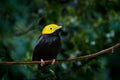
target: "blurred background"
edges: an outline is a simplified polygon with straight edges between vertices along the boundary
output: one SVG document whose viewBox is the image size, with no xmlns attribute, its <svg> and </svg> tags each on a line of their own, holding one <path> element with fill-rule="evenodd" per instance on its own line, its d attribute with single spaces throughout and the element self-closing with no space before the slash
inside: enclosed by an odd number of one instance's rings
<svg viewBox="0 0 120 80">
<path fill-rule="evenodd" d="M 62 41 L 62 48 L 60 53 L 57 57 L 57 59 L 65 59 L 90 54 L 101 50 L 109 47 L 115 44 L 120 42 L 120 0 L 99 0 L 101 1 L 95 0 L 0 0 L 0 62 L 9 61 L 15 61 L 20 62 L 27 61 L 31 61 L 32 55 L 37 38 L 40 36 L 42 28 L 46 25 L 52 23 L 54 23 L 63 26 L 64 31 L 61 35 Z M 114 53 L 110 52 L 107 54 L 102 55 L 94 58 L 88 59 L 83 59 L 78 61 L 59 63 L 54 64 L 56 65 L 49 66 L 50 71 L 46 74 L 41 73 L 38 69 L 37 71 L 36 65 L 0 65 L 0 80 L 40 80 L 40 79 L 45 80 L 119 80 L 120 78 L 120 51 L 119 49 L 115 49 Z"/>
</svg>

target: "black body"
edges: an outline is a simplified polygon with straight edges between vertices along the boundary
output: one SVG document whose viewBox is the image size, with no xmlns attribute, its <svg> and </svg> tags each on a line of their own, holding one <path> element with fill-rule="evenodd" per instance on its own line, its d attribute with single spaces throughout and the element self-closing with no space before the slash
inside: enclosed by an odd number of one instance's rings
<svg viewBox="0 0 120 80">
<path fill-rule="evenodd" d="M 46 60 L 48 60 L 55 59 L 57 55 L 60 50 L 61 46 L 61 41 L 59 35 L 47 34 L 45 35 L 41 35 L 38 40 L 37 42 L 37 46 L 36 44 L 33 54 L 32 60 L 35 61 L 40 61 L 41 59 Z"/>
</svg>

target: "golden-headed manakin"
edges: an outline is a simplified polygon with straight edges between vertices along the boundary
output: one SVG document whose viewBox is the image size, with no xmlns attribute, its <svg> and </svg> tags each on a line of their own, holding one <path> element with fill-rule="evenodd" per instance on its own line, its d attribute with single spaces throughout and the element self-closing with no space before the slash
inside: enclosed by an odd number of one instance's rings
<svg viewBox="0 0 120 80">
<path fill-rule="evenodd" d="M 59 34 L 60 31 L 62 27 L 55 24 L 50 24 L 44 27 L 40 36 L 37 41 L 37 43 L 34 50 L 32 60 L 35 61 L 41 61 L 42 64 L 38 66 L 40 67 L 37 68 L 42 69 L 44 68 L 46 64 L 44 64 L 44 60 L 51 60 L 52 58 L 53 62 L 52 63 L 56 62 L 55 61 L 55 59 L 60 50 L 61 46 L 61 40 Z"/>
</svg>

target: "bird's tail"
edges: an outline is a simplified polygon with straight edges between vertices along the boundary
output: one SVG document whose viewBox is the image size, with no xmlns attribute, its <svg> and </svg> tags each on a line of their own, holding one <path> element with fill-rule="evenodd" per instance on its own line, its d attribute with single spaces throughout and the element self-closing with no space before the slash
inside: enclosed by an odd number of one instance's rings
<svg viewBox="0 0 120 80">
<path fill-rule="evenodd" d="M 45 66 L 38 65 L 38 69 L 42 72 L 45 72 L 43 73 L 47 72 L 48 68 L 47 69 L 48 65 L 48 64 L 43 65 Z"/>
<path fill-rule="evenodd" d="M 41 70 L 41 71 L 45 69 L 45 66 L 38 65 L 38 69 Z"/>
</svg>

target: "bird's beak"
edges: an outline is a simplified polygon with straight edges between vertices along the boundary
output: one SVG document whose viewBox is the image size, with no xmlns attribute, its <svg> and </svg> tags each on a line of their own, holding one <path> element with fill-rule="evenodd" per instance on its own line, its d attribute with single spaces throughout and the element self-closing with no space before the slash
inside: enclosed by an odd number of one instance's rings
<svg viewBox="0 0 120 80">
<path fill-rule="evenodd" d="M 58 29 L 61 29 L 62 27 L 63 26 L 58 26 L 57 30 Z"/>
</svg>

